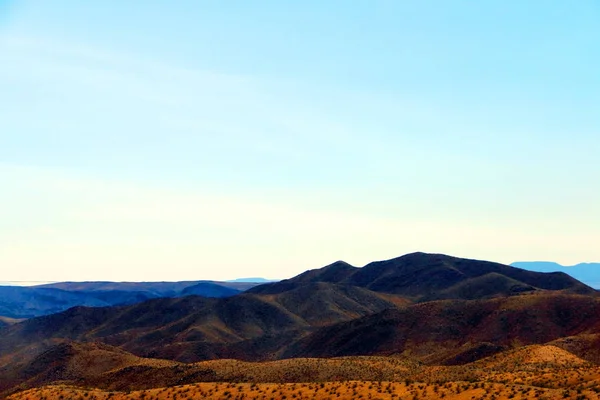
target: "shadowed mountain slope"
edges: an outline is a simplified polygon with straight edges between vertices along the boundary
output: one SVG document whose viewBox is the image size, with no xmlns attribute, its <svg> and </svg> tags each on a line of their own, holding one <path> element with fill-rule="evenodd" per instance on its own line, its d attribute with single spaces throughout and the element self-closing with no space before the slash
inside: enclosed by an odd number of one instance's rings
<svg viewBox="0 0 600 400">
<path fill-rule="evenodd" d="M 321 268 L 306 271 L 293 278 L 271 283 L 263 284 L 255 287 L 248 290 L 249 293 L 266 294 L 273 294 L 285 292 L 306 284 L 319 282 L 343 284 L 347 278 L 351 276 L 360 269 L 342 261 L 338 261 Z"/>
<path fill-rule="evenodd" d="M 465 259 L 439 254 L 413 253 L 390 260 L 374 262 L 359 269 L 342 262 L 337 262 L 321 269 L 308 271 L 293 278 L 274 283 L 257 286 L 249 291 L 253 293 L 279 293 L 287 291 L 308 281 L 313 282 L 323 281 L 346 285 L 361 287 L 377 292 L 394 294 L 420 301 L 426 301 L 442 299 L 476 299 L 510 295 L 537 290 L 558 290 L 580 294 L 596 294 L 596 291 L 564 273 L 558 272 L 546 274 L 524 270 L 501 264 L 484 261 Z"/>
<path fill-rule="evenodd" d="M 37 318 L 0 330 L 0 355 L 10 353 L 14 349 L 47 339 L 58 338 L 85 341 L 99 340 L 142 356 L 160 357 L 184 361 L 229 357 L 252 359 L 261 358 L 276 358 L 282 346 L 318 327 L 371 314 L 395 307 L 404 301 L 363 289 L 315 282 L 285 293 L 263 296 L 246 294 L 220 299 L 193 296 L 171 299 L 156 299 L 129 306 L 94 308 L 78 307 L 56 314 Z"/>
<path fill-rule="evenodd" d="M 140 358 L 117 348 L 101 343 L 83 343 L 68 341 L 59 341 L 39 347 L 43 350 L 33 357 L 21 353 L 22 360 L 7 367 L 1 367 L 0 372 L 3 376 L 0 380 L 0 395 L 15 391 L 59 381 L 68 381 L 74 384 L 84 384 L 95 381 L 107 373 L 124 369 L 138 367 L 157 370 L 163 367 L 171 367 L 179 364 L 172 361 Z"/>
<path fill-rule="evenodd" d="M 528 344 L 543 344 L 561 338 L 600 332 L 600 300 L 595 297 L 544 292 L 540 293 L 484 300 L 458 301 L 438 301 L 416 304 L 404 308 L 387 310 L 376 314 L 322 328 L 297 342 L 283 353 L 283 357 L 329 357 L 359 355 L 382 355 L 401 354 L 417 358 L 427 363 L 464 364 L 505 349 Z M 584 358 L 586 354 L 573 348 L 568 350 Z"/>
<path fill-rule="evenodd" d="M 483 300 L 444 300 L 401 306 L 362 289 L 348 296 L 338 286 L 327 284 L 314 284 L 279 295 L 260 296 L 247 294 L 225 299 L 209 299 L 198 297 L 153 300 L 133 306 L 104 308 L 75 308 L 59 314 L 37 318 L 0 330 L 0 356 L 48 339 L 68 339 L 84 341 L 101 341 L 141 356 L 172 359 L 186 362 L 219 358 L 235 358 L 249 360 L 263 360 L 294 357 L 326 357 L 399 354 L 431 364 L 464 364 L 520 345 L 552 343 L 585 359 L 596 361 L 599 346 L 597 338 L 576 346 L 564 338 L 596 337 L 600 332 L 600 299 L 589 296 L 544 292 Z M 293 296 L 312 301 L 316 309 L 299 307 Z M 361 302 L 363 316 L 357 318 L 353 302 Z"/>
</svg>

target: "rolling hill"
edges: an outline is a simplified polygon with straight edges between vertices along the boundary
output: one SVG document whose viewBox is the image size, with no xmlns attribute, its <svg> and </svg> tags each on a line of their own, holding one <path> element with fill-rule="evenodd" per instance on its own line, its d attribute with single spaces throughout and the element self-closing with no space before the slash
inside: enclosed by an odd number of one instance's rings
<svg viewBox="0 0 600 400">
<path fill-rule="evenodd" d="M 438 254 L 413 253 L 395 259 L 370 263 L 361 269 L 340 261 L 319 269 L 311 270 L 287 280 L 257 286 L 245 292 L 228 297 L 212 298 L 193 295 L 175 298 L 157 298 L 134 304 L 105 307 L 74 307 L 62 312 L 35 318 L 0 328 L 0 368 L 6 382 L 47 382 L 50 376 L 62 376 L 63 370 L 46 373 L 43 361 L 57 359 L 60 352 L 77 353 L 90 351 L 88 345 L 108 346 L 93 351 L 124 352 L 136 357 L 170 360 L 176 363 L 189 363 L 219 359 L 235 359 L 255 362 L 304 357 L 395 356 L 422 365 L 462 365 L 527 345 L 552 345 L 589 362 L 600 362 L 600 300 L 596 291 L 563 273 L 539 273 L 490 262 L 464 259 Z M 155 370 L 137 362 L 130 368 L 120 372 L 141 383 Z M 210 379 L 211 373 L 187 370 L 191 379 Z M 106 293 L 107 286 L 81 288 L 89 292 Z M 200 282 L 184 289 L 195 291 Z M 172 372 L 163 371 L 158 376 L 171 376 Z M 182 370 L 184 364 L 168 364 Z M 111 354 L 110 359 L 119 360 L 121 356 Z M 68 380 L 78 380 L 77 376 L 68 376 Z M 57 288 L 44 289 L 68 292 Z"/>
<path fill-rule="evenodd" d="M 453 399 L 488 398 L 504 399 L 517 398 L 569 399 L 596 398 L 600 368 L 560 348 L 550 345 L 531 345 L 497 354 L 462 366 L 429 366 L 406 359 L 390 357 L 296 358 L 269 362 L 253 363 L 230 360 L 217 360 L 188 364 L 159 360 L 143 359 L 106 345 L 76 343 L 58 343 L 27 363 L 12 375 L 13 379 L 0 393 L 6 395 L 17 392 L 11 399 L 83 398 L 97 399 L 192 398 L 212 399 L 235 398 L 261 399 L 268 398 L 338 398 L 343 399 L 366 398 L 446 398 Z"/>
</svg>

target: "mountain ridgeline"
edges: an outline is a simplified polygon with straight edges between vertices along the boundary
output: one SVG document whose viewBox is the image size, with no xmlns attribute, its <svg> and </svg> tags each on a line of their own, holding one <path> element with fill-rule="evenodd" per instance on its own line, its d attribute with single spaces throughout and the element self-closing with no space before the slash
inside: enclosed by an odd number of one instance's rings
<svg viewBox="0 0 600 400">
<path fill-rule="evenodd" d="M 600 263 L 582 263 L 570 266 L 564 266 L 555 262 L 537 261 L 532 261 L 528 262 L 514 262 L 510 266 L 538 272 L 564 272 L 594 288 L 600 288 Z"/>
<path fill-rule="evenodd" d="M 319 269 L 307 271 L 291 279 L 255 286 L 244 292 L 226 297 L 189 296 L 172 298 L 157 298 L 133 304 L 105 307 L 77 307 L 58 313 L 34 318 L 0 328 L 0 375 L 11 376 L 0 382 L 0 390 L 27 384 L 30 377 L 26 371 L 45 371 L 56 366 L 46 355 L 87 348 L 89 344 L 120 353 L 119 360 L 135 359 L 145 373 L 152 374 L 144 359 L 160 359 L 186 363 L 218 359 L 235 359 L 249 361 L 263 361 L 305 357 L 380 356 L 395 355 L 431 365 L 451 365 L 468 363 L 496 353 L 526 345 L 549 344 L 573 353 L 590 362 L 600 362 L 600 298 L 595 290 L 562 272 L 546 273 L 534 272 L 496 263 L 465 259 L 438 254 L 414 253 L 390 260 L 375 262 L 359 268 L 340 261 Z M 180 291 L 193 294 L 204 286 L 199 282 Z"/>
<path fill-rule="evenodd" d="M 168 297 L 179 297 L 193 294 L 208 297 L 226 297 L 235 295 L 258 284 L 253 282 L 185 281 L 183 282 L 64 282 L 27 287 L 15 286 L 0 286 L 0 316 L 11 318 L 28 318 L 56 313 L 78 306 L 98 307 L 139 303 L 150 299 Z"/>
<path fill-rule="evenodd" d="M 465 259 L 438 254 L 414 253 L 394 259 L 370 263 L 360 269 L 340 261 L 320 269 L 308 271 L 293 278 L 274 283 L 257 286 L 249 290 L 250 293 L 274 294 L 284 292 L 309 282 L 323 282 L 360 287 L 376 292 L 394 294 L 416 301 L 426 301 L 448 299 L 477 299 L 508 295 L 539 290 L 559 290 L 581 294 L 594 294 L 595 290 L 562 272 L 540 273 L 491 262 Z"/>
</svg>

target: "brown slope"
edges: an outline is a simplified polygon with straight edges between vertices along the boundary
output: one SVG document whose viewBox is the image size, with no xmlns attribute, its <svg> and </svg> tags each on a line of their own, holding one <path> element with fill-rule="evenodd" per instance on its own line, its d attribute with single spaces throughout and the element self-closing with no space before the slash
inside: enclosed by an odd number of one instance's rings
<svg viewBox="0 0 600 400">
<path fill-rule="evenodd" d="M 140 358 L 114 347 L 99 343 L 82 343 L 67 341 L 58 341 L 52 344 L 48 343 L 39 354 L 35 355 L 20 353 L 22 359 L 6 368 L 1 368 L 2 376 L 0 383 L 0 396 L 19 390 L 65 381 L 83 386 L 96 381 L 102 376 L 113 371 L 120 371 L 126 368 L 140 368 L 155 369 L 175 366 L 179 364 L 172 361 Z"/>
<path fill-rule="evenodd" d="M 498 263 L 460 258 L 440 254 L 412 253 L 390 260 L 374 262 L 358 269 L 342 262 L 337 262 L 321 269 L 308 271 L 293 278 L 279 282 L 257 286 L 249 291 L 253 293 L 283 293 L 308 282 L 327 282 L 360 287 L 376 292 L 393 294 L 419 301 L 427 301 L 439 299 L 478 299 L 512 295 L 524 292 L 540 290 L 563 291 L 570 293 L 597 295 L 596 291 L 564 273 L 543 273 L 528 271 Z"/>
<path fill-rule="evenodd" d="M 272 296 L 273 301 L 279 304 L 286 309 L 301 317 L 312 326 L 325 326 L 340 321 L 348 320 L 371 314 L 385 309 L 394 308 L 398 305 L 407 305 L 409 301 L 399 297 L 382 295 L 362 288 L 351 286 L 334 285 L 320 282 L 298 285 L 295 289 Z"/>
<path fill-rule="evenodd" d="M 591 366 L 592 364 L 585 360 L 563 349 L 553 345 L 529 345 L 501 353 L 476 361 L 472 366 L 478 368 L 484 368 L 495 371 L 504 372 L 510 372 L 527 370 L 538 371 L 545 369 L 552 369 L 557 370 L 567 368 L 573 368 Z"/>
<path fill-rule="evenodd" d="M 322 283 L 304 285 L 291 291 L 275 295 L 262 295 L 245 294 L 223 299 L 210 299 L 194 296 L 175 299 L 157 299 L 130 306 L 99 308 L 74 308 L 62 313 L 29 320 L 0 331 L 0 356 L 39 341 L 56 338 L 84 341 L 101 341 L 142 356 L 174 359 L 187 362 L 213 358 L 234 357 L 249 359 L 278 357 L 282 346 L 305 335 L 316 327 L 347 320 L 395 307 L 398 300 L 362 289 Z"/>
<path fill-rule="evenodd" d="M 577 355 L 582 358 L 595 364 L 600 365 L 600 333 L 590 333 L 586 334 L 581 334 L 574 336 L 563 337 L 549 343 L 555 346 Z"/>
<path fill-rule="evenodd" d="M 429 363 L 443 363 L 450 364 L 470 362 L 502 350 L 528 344 L 547 343 L 563 337 L 600 332 L 600 300 L 589 296 L 557 294 L 546 293 L 473 301 L 437 301 L 412 305 L 405 308 L 392 310 L 320 329 L 292 346 L 284 353 L 284 357 L 308 356 L 313 357 L 324 357 L 358 355 L 378 355 L 401 354 L 413 356 Z"/>
<path fill-rule="evenodd" d="M 214 399 L 233 398 L 326 398 L 330 397 L 345 398 L 442 398 L 458 399 L 479 398 L 597 398 L 599 369 L 569 353 L 553 346 L 532 345 L 509 351 L 463 366 L 429 366 L 393 357 L 351 357 L 328 359 L 308 359 L 300 358 L 261 363 L 250 363 L 233 360 L 216 360 L 193 364 L 143 365 L 136 363 L 102 373 L 88 374 L 82 379 L 52 382 L 54 386 L 38 391 L 21 392 L 13 398 L 30 399 L 67 398 L 210 398 Z M 308 386 L 303 393 L 297 390 L 303 384 L 292 384 L 289 392 L 274 391 L 272 386 L 261 386 L 259 382 L 277 383 L 304 382 Z M 331 381 L 347 387 L 345 393 L 328 389 Z M 142 393 L 129 391 L 150 388 L 162 388 Z M 101 392 L 89 388 L 101 388 L 110 392 Z M 73 385 L 86 389 L 78 391 Z M 373 390 L 364 392 L 361 388 Z"/>
</svg>

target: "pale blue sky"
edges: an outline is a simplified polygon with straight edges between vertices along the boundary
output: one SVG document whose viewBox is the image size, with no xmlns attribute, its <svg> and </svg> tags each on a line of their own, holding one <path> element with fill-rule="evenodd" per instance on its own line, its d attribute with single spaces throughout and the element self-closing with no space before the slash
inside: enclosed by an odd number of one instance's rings
<svg viewBox="0 0 600 400">
<path fill-rule="evenodd" d="M 567 264 L 600 260 L 600 8 L 598 0 L 380 1 L 9 1 L 0 1 L 0 261 L 3 280 L 149 280 L 226 279 L 248 275 L 282 278 L 341 259 L 357 265 L 414 251 L 429 251 L 504 262 L 545 259 Z"/>
</svg>

